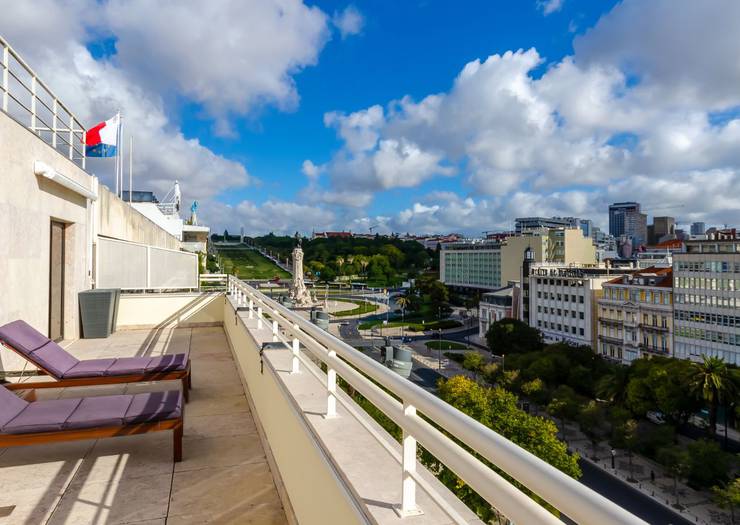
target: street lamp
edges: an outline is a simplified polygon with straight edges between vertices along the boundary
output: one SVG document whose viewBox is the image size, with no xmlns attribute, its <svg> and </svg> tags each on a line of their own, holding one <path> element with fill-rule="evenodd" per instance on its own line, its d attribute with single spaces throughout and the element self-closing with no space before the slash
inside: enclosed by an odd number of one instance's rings
<svg viewBox="0 0 740 525">
<path fill-rule="evenodd" d="M 441 349 L 442 351 L 441 344 L 441 328 L 438 328 L 438 368 L 441 372 Z"/>
</svg>

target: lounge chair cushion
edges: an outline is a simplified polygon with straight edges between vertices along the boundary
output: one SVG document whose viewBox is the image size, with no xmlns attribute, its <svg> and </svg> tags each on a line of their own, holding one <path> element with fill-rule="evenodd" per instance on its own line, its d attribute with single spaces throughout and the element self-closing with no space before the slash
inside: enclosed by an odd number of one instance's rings
<svg viewBox="0 0 740 525">
<path fill-rule="evenodd" d="M 101 377 L 105 375 L 107 370 L 115 363 L 116 359 L 114 358 L 104 358 L 100 359 L 94 359 L 82 360 L 80 361 L 70 369 L 64 373 L 63 378 L 96 377 Z"/>
<path fill-rule="evenodd" d="M 125 423 L 139 423 L 177 418 L 181 417 L 182 411 L 182 393 L 178 390 L 169 390 L 169 391 L 145 393 L 135 395 L 133 400 L 126 414 Z"/>
<path fill-rule="evenodd" d="M 184 353 L 178 354 L 169 354 L 152 357 L 146 369 L 147 372 L 168 372 L 172 371 L 183 370 L 186 368 L 188 359 L 188 354 Z"/>
<path fill-rule="evenodd" d="M 29 403 L 15 394 L 11 391 L 5 388 L 0 386 L 0 428 L 4 427 L 7 423 L 17 416 L 20 412 L 24 410 Z"/>
<path fill-rule="evenodd" d="M 79 361 L 53 341 L 49 341 L 48 343 L 33 351 L 31 355 L 30 359 L 52 375 L 57 378 L 63 377 L 65 373 L 79 363 Z"/>
<path fill-rule="evenodd" d="M 143 374 L 146 370 L 147 366 L 151 360 L 151 357 L 125 357 L 117 358 L 113 364 L 106 370 L 106 376 L 124 375 L 131 374 Z"/>
<path fill-rule="evenodd" d="M 19 351 L 27 355 L 44 345 L 51 340 L 36 330 L 23 320 L 15 320 L 0 327 L 0 340 L 4 341 Z"/>
<path fill-rule="evenodd" d="M 2 432 L 12 434 L 57 431 L 62 430 L 67 420 L 81 403 L 82 399 L 57 399 L 53 400 L 46 400 L 29 403 L 21 412 L 3 427 Z"/>
<path fill-rule="evenodd" d="M 94 397 L 84 398 L 76 409 L 65 422 L 64 429 L 76 429 L 97 427 L 120 426 L 124 424 L 124 419 L 134 397 L 133 395 L 110 395 L 108 396 Z"/>
</svg>

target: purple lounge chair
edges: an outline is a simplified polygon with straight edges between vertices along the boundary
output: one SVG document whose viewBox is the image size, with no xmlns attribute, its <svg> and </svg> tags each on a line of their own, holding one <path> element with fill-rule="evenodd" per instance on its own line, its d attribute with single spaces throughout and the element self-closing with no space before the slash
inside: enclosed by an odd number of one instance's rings
<svg viewBox="0 0 740 525">
<path fill-rule="evenodd" d="M 121 436 L 166 430 L 174 430 L 174 462 L 182 460 L 183 412 L 182 393 L 174 390 L 130 395 L 117 395 L 70 399 L 59 399 L 28 402 L 18 397 L 9 390 L 0 385 L 0 448 L 53 442 Z"/>
<path fill-rule="evenodd" d="M 36 366 L 44 373 L 53 377 L 57 381 L 12 383 L 4 385 L 11 390 L 45 388 L 53 388 L 166 380 L 182 380 L 185 402 L 189 399 L 188 391 L 191 386 L 191 364 L 187 353 L 156 356 L 110 358 L 78 360 L 55 342 L 46 337 L 22 320 L 17 320 L 0 327 L 0 343 L 12 350 Z"/>
</svg>

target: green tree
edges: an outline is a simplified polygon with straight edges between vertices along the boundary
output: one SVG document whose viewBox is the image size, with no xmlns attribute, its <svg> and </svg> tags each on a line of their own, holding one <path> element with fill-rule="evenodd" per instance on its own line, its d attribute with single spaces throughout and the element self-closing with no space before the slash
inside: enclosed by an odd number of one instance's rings
<svg viewBox="0 0 740 525">
<path fill-rule="evenodd" d="M 615 428 L 615 434 L 613 438 L 614 443 L 617 447 L 627 449 L 629 465 L 629 476 L 628 481 L 635 482 L 634 474 L 633 455 L 638 446 L 639 442 L 638 425 L 637 421 L 633 419 L 628 419 L 627 421 Z"/>
<path fill-rule="evenodd" d="M 463 367 L 473 372 L 476 378 L 478 374 L 482 369 L 484 365 L 484 360 L 482 355 L 475 351 L 471 351 L 466 353 L 463 362 Z"/>
<path fill-rule="evenodd" d="M 581 430 L 589 439 L 592 445 L 592 458 L 597 459 L 597 447 L 598 443 L 604 436 L 604 431 L 605 417 L 603 407 L 597 402 L 592 400 L 582 407 L 578 416 L 578 422 Z"/>
<path fill-rule="evenodd" d="M 493 353 L 498 355 L 505 354 L 520 353 L 536 351 L 542 349 L 542 335 L 540 331 L 518 320 L 507 318 L 494 322 L 488 330 L 486 334 L 486 339 L 489 350 Z"/>
<path fill-rule="evenodd" d="M 703 355 L 703 363 L 693 363 L 694 368 L 691 377 L 690 387 L 692 391 L 709 405 L 709 435 L 714 437 L 716 430 L 718 409 L 720 402 L 736 393 L 736 386 L 725 362 L 720 358 Z"/>
<path fill-rule="evenodd" d="M 724 509 L 730 510 L 731 524 L 735 525 L 736 521 L 735 511 L 740 507 L 740 477 L 737 477 L 730 483 L 724 486 L 714 486 L 712 490 L 713 490 L 714 499 L 718 506 Z"/>
<path fill-rule="evenodd" d="M 536 378 L 524 383 L 520 387 L 521 392 L 524 394 L 536 404 L 545 404 L 549 398 L 549 395 L 545 383 L 540 378 Z"/>
<path fill-rule="evenodd" d="M 318 277 L 318 281 L 321 282 L 328 283 L 333 282 L 336 278 L 336 273 L 330 266 L 326 266 L 320 271 L 320 275 Z"/>
<path fill-rule="evenodd" d="M 689 470 L 689 455 L 680 445 L 675 445 L 670 447 L 662 449 L 658 451 L 657 459 L 666 469 L 673 479 L 674 484 L 673 489 L 675 500 L 675 507 L 680 508 L 678 485 L 679 481 L 684 479 Z"/>
<path fill-rule="evenodd" d="M 546 408 L 547 412 L 552 416 L 559 419 L 561 424 L 563 439 L 566 439 L 566 431 L 565 420 L 575 420 L 579 412 L 579 402 L 573 389 L 566 385 L 562 385 L 553 392 L 551 401 Z"/>
<path fill-rule="evenodd" d="M 569 454 L 566 445 L 557 438 L 557 429 L 553 423 L 542 418 L 529 415 L 517 407 L 517 399 L 515 395 L 501 388 L 495 387 L 484 387 L 463 376 L 456 376 L 439 383 L 438 393 L 442 399 L 469 415 L 491 429 L 536 455 L 570 476 L 577 478 L 581 476 L 577 454 Z"/>
<path fill-rule="evenodd" d="M 602 377 L 597 383 L 596 392 L 601 399 L 619 404 L 623 404 L 626 399 L 627 393 L 627 386 L 629 383 L 629 368 L 622 366 L 614 366 L 610 372 Z"/>
<path fill-rule="evenodd" d="M 689 458 L 689 468 L 687 476 L 690 484 L 703 488 L 708 488 L 716 484 L 726 481 L 731 465 L 732 459 L 730 455 L 721 450 L 719 444 L 713 441 L 703 439 L 692 442 L 687 446 L 687 450 Z"/>
</svg>

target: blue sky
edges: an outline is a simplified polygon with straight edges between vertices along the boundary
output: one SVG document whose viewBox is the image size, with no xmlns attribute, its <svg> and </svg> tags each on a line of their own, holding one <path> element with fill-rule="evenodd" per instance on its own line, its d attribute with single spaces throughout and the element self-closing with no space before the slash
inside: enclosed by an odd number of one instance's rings
<svg viewBox="0 0 740 525">
<path fill-rule="evenodd" d="M 184 106 L 181 116 L 185 135 L 199 139 L 212 150 L 247 165 L 251 173 L 262 181 L 262 187 L 227 191 L 218 198 L 233 205 L 245 199 L 261 202 L 271 199 L 294 199 L 305 184 L 300 167 L 306 158 L 324 164 L 341 145 L 334 130 L 323 125 L 324 113 L 336 110 L 350 112 L 378 103 L 386 103 L 406 95 L 418 100 L 430 94 L 449 90 L 455 76 L 468 61 L 513 49 L 536 47 L 546 61 L 556 61 L 571 53 L 574 33 L 591 27 L 615 2 L 572 1 L 546 17 L 536 2 L 472 1 L 432 1 L 361 1 L 352 3 L 362 14 L 364 21 L 361 33 L 344 39 L 335 38 L 326 45 L 316 66 L 309 67 L 294 76 L 300 98 L 299 109 L 288 112 L 269 107 L 236 124 L 238 137 L 222 138 L 212 134 L 212 121 L 204 117 L 199 106 Z M 369 213 L 390 214 L 409 205 L 418 189 L 388 191 L 368 208 Z M 433 180 L 420 191 L 460 191 L 460 180 Z M 347 2 L 329 1 L 314 3 L 328 14 L 347 8 Z"/>
<path fill-rule="evenodd" d="M 186 201 L 199 200 L 201 217 L 216 230 L 244 228 L 249 233 L 339 230 L 428 233 L 459 232 L 475 235 L 483 231 L 510 228 L 515 217 L 537 215 L 580 216 L 605 227 L 608 203 L 639 199 L 649 215 L 671 213 L 684 228 L 694 220 L 716 225 L 740 223 L 740 67 L 735 50 L 740 47 L 740 1 L 644 0 L 376 1 L 229 0 L 161 2 L 142 0 L 0 0 L 0 31 L 83 122 L 91 126 L 122 109 L 127 137 L 135 137 L 135 187 L 163 194 L 179 179 Z M 111 162 L 90 161 L 89 169 L 105 184 L 113 186 Z"/>
</svg>

